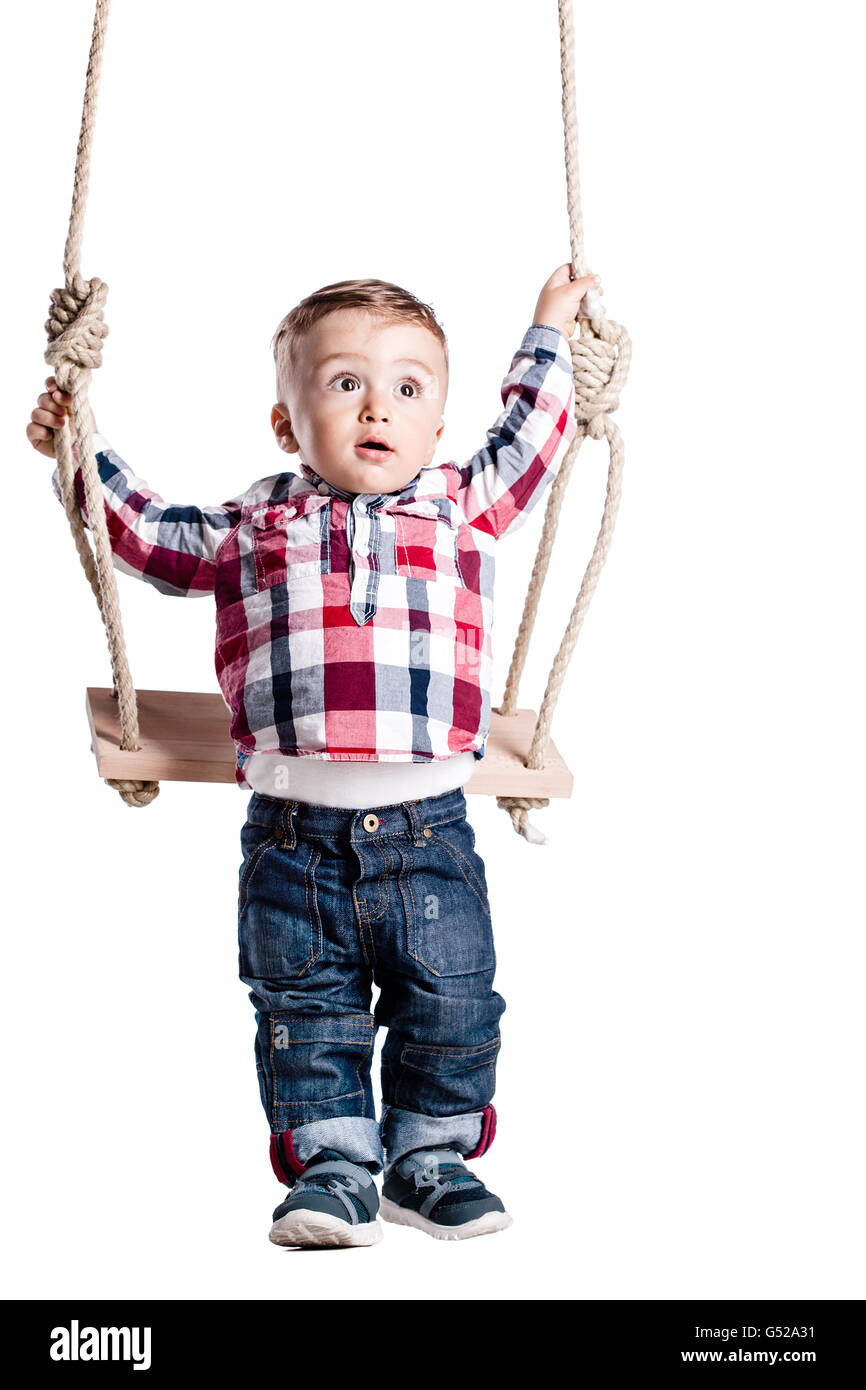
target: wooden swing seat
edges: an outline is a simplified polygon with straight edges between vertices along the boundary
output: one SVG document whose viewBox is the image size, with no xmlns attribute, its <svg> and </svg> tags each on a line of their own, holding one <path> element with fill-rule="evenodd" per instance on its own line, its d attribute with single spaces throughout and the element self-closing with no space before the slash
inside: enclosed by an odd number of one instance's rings
<svg viewBox="0 0 866 1390">
<path fill-rule="evenodd" d="M 100 778 L 219 783 L 235 784 L 235 750 L 230 734 L 230 713 L 220 694 L 179 691 L 137 690 L 140 750 L 122 751 L 118 704 L 110 688 L 87 687 L 86 706 Z M 550 739 L 547 745 L 544 768 L 530 769 L 523 765 L 536 727 L 537 715 L 530 709 L 518 709 L 514 717 L 505 717 L 492 710 L 491 726 L 484 757 L 463 789 L 468 794 L 561 798 L 571 797 L 574 778 Z"/>
</svg>

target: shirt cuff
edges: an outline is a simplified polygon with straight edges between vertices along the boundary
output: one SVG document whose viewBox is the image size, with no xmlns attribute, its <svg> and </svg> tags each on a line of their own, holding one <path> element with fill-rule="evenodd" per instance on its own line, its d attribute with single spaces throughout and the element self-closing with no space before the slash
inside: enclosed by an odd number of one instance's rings
<svg viewBox="0 0 866 1390">
<path fill-rule="evenodd" d="M 525 332 L 519 351 L 533 353 L 540 349 L 551 352 L 561 360 L 568 370 L 572 370 L 572 363 L 569 339 L 561 330 L 553 326 L 532 324 Z"/>
</svg>

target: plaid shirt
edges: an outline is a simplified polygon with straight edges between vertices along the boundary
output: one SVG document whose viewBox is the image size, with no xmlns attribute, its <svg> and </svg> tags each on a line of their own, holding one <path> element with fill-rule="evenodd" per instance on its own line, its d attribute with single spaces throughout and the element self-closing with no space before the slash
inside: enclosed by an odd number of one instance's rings
<svg viewBox="0 0 866 1390">
<path fill-rule="evenodd" d="M 93 436 L 115 566 L 171 596 L 215 595 L 217 612 L 216 673 L 231 719 L 236 756 L 235 782 L 245 788 L 244 763 L 253 752 L 359 762 L 429 762 L 469 751 L 481 759 L 489 730 L 495 542 L 521 525 L 552 482 L 576 433 L 569 340 L 556 328 L 534 325 L 527 330 L 501 387 L 504 409 L 469 462 L 426 466 L 399 494 L 351 494 L 327 482 L 308 465 L 259 480 L 238 497 L 207 508 L 168 504 L 139 479 L 99 434 Z M 76 493 L 86 519 L 81 468 L 75 472 Z M 57 469 L 51 483 L 61 497 Z"/>
</svg>

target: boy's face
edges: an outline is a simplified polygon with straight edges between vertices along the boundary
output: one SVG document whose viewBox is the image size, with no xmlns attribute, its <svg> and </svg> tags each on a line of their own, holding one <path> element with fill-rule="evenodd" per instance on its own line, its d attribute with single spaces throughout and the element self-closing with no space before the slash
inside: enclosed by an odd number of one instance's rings
<svg viewBox="0 0 866 1390">
<path fill-rule="evenodd" d="M 419 324 L 385 322 L 365 310 L 336 310 L 317 322 L 303 339 L 298 370 L 285 390 L 287 397 L 272 408 L 271 423 L 281 449 L 296 453 L 325 480 L 348 492 L 377 494 L 400 491 L 431 461 L 444 427 L 443 412 L 448 384 L 444 351 L 437 337 Z M 386 441 L 391 452 L 359 451 L 358 446 L 371 436 Z"/>
</svg>

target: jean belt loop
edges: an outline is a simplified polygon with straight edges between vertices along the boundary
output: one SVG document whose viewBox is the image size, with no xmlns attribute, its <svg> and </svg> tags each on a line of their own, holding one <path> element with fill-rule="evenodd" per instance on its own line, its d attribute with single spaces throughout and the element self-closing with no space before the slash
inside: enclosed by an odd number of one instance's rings
<svg viewBox="0 0 866 1390">
<path fill-rule="evenodd" d="M 283 836 L 283 847 L 294 850 L 297 839 L 294 820 L 298 805 L 298 801 L 287 801 L 280 813 L 278 824 Z"/>
<path fill-rule="evenodd" d="M 419 802 L 415 801 L 407 803 L 409 811 L 412 816 L 413 827 L 413 842 L 416 847 L 422 847 L 427 843 L 423 833 L 422 817 L 419 807 Z"/>
</svg>

